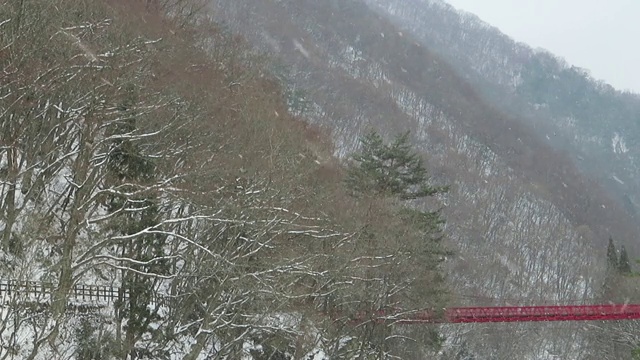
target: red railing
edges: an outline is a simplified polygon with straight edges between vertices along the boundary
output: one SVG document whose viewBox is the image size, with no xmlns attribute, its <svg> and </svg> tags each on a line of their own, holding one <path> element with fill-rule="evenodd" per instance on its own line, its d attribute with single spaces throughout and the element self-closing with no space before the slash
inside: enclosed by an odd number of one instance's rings
<svg viewBox="0 0 640 360">
<path fill-rule="evenodd" d="M 443 314 L 438 316 L 431 312 L 425 311 L 403 316 L 376 316 L 381 320 L 391 320 L 403 324 L 444 323 L 474 323 L 556 321 L 620 320 L 640 319 L 640 304 L 610 304 L 608 305 L 580 305 L 558 306 L 523 306 L 501 307 L 465 307 L 444 309 Z"/>
</svg>

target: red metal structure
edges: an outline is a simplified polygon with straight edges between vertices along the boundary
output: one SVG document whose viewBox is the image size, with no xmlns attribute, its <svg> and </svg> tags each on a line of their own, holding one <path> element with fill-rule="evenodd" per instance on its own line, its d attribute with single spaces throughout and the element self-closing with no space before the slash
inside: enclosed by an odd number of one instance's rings
<svg viewBox="0 0 640 360">
<path fill-rule="evenodd" d="M 521 306 L 499 307 L 461 307 L 444 309 L 442 316 L 437 316 L 432 312 L 425 311 L 407 315 L 386 316 L 380 313 L 373 317 L 379 321 L 390 320 L 402 324 L 447 323 L 474 323 L 556 321 L 623 320 L 640 319 L 640 304 L 611 304 L 609 305 L 582 305 L 560 306 Z"/>
</svg>

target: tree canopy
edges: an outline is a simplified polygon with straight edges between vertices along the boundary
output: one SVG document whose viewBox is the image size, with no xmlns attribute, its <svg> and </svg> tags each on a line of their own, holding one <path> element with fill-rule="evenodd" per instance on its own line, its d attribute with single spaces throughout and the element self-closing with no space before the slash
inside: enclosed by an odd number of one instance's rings
<svg viewBox="0 0 640 360">
<path fill-rule="evenodd" d="M 632 271 L 630 263 L 628 254 L 625 247 L 623 246 L 622 245 L 620 252 L 620 257 L 618 263 L 618 269 L 619 273 L 624 274 L 630 274 Z"/>
<path fill-rule="evenodd" d="M 607 261 L 608 269 L 617 269 L 618 267 L 618 262 L 617 251 L 614 243 L 612 238 L 610 236 L 607 251 Z"/>
<path fill-rule="evenodd" d="M 411 147 L 409 140 L 409 132 L 398 135 L 390 144 L 385 144 L 381 135 L 376 132 L 371 132 L 360 139 L 362 150 L 351 157 L 355 163 L 349 170 L 346 181 L 349 188 L 353 191 L 354 195 L 370 193 L 382 195 L 393 195 L 405 200 L 421 198 L 430 196 L 448 191 L 448 186 L 434 186 L 429 184 L 427 171 L 421 159 Z"/>
</svg>

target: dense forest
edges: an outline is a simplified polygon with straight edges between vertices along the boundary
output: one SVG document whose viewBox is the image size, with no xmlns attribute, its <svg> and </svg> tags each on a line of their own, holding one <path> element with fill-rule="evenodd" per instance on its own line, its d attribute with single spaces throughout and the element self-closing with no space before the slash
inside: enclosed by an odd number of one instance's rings
<svg viewBox="0 0 640 360">
<path fill-rule="evenodd" d="M 554 69 L 566 66 L 553 56 L 516 43 L 472 15 L 459 13 L 440 0 L 357 1 L 215 0 L 213 17 L 247 38 L 252 45 L 272 57 L 272 66 L 286 87 L 291 108 L 312 123 L 330 129 L 338 157 L 345 160 L 358 146 L 357 139 L 374 127 L 387 137 L 411 130 L 413 143 L 426 159 L 435 180 L 452 186 L 445 199 L 446 241 L 456 254 L 444 263 L 451 293 L 449 305 L 564 304 L 590 304 L 608 301 L 603 287 L 607 277 L 606 247 L 609 236 L 627 249 L 632 260 L 638 250 L 638 225 L 632 210 L 634 193 L 624 189 L 636 183 L 611 169 L 635 171 L 628 163 L 627 130 L 598 133 L 597 139 L 580 129 L 587 123 L 581 118 L 555 116 L 546 105 L 529 97 L 545 95 L 547 86 L 558 92 L 554 84 L 542 81 L 539 88 L 525 91 L 524 75 L 512 70 L 507 61 L 525 61 L 508 52 L 513 48 L 531 55 L 531 61 L 549 65 L 527 70 L 545 79 L 561 79 Z M 446 338 L 441 359 L 551 359 L 555 356 L 570 359 L 629 358 L 637 342 L 625 332 L 612 332 L 598 324 L 563 323 L 559 324 L 530 324 L 441 326 Z M 577 71 L 574 83 L 565 82 L 562 88 L 579 93 L 578 83 L 594 88 L 589 93 L 603 92 L 631 101 L 636 95 L 619 93 Z M 593 340 L 602 338 L 607 332 L 623 343 L 615 350 Z M 609 121 L 620 128 L 629 118 Z M 617 301 L 634 301 L 626 294 Z M 519 92 L 507 87 L 521 85 Z M 604 96 L 599 101 L 612 106 Z"/>
<path fill-rule="evenodd" d="M 268 359 L 373 358 L 427 356 L 438 350 L 442 338 L 434 327 L 408 328 L 394 325 L 395 318 L 377 322 L 355 315 L 385 308 L 403 309 L 404 315 L 417 310 L 443 308 L 447 293 L 439 265 L 449 252 L 441 245 L 444 220 L 437 208 L 425 211 L 413 202 L 445 192 L 446 186 L 432 185 L 421 158 L 412 150 L 407 133 L 388 143 L 374 132 L 362 138 L 364 146 L 345 167 L 332 158 L 332 141 L 324 131 L 289 115 L 285 93 L 267 69 L 268 63 L 240 38 L 209 20 L 202 3 L 192 1 L 138 2 L 59 0 L 47 2 L 27 0 L 4 2 L 0 8 L 0 169 L 1 281 L 14 289 L 3 293 L 0 359 Z M 115 299 L 87 300 L 76 292 L 92 284 L 117 289 Z"/>
<path fill-rule="evenodd" d="M 402 359 L 632 359 L 640 353 L 640 326 L 636 321 L 485 324 L 404 324 L 401 320 L 426 310 L 438 317 L 446 307 L 634 302 L 640 291 L 634 267 L 637 252 L 636 179 L 638 95 L 619 92 L 553 56 L 515 43 L 478 19 L 436 0 L 49 0 L 0 1 L 0 359 L 245 359 L 249 360 Z"/>
</svg>

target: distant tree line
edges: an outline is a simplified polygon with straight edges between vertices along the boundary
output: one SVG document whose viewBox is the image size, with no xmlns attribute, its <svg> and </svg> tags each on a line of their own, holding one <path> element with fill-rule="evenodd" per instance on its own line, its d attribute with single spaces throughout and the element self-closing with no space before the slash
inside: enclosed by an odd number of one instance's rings
<svg viewBox="0 0 640 360">
<path fill-rule="evenodd" d="M 631 274 L 632 270 L 628 254 L 626 249 L 624 245 L 621 246 L 620 250 L 617 250 L 612 237 L 610 237 L 607 249 L 607 267 L 609 271 L 613 271 L 622 274 Z"/>
</svg>

